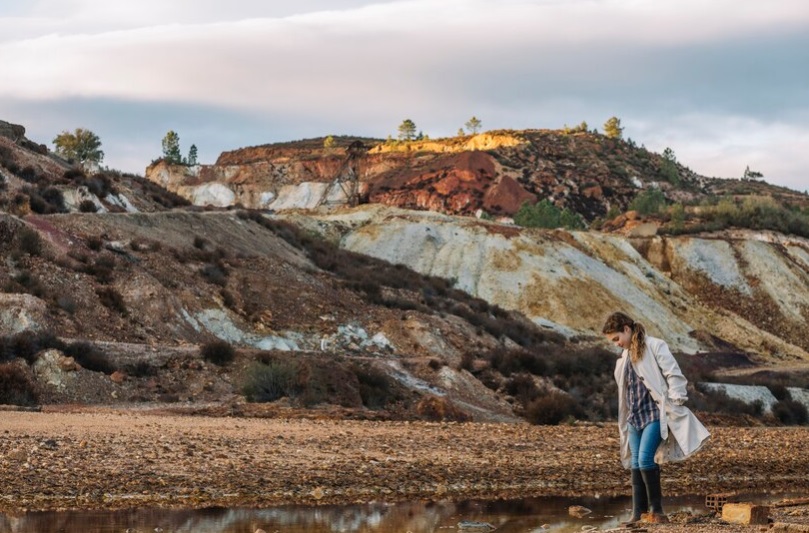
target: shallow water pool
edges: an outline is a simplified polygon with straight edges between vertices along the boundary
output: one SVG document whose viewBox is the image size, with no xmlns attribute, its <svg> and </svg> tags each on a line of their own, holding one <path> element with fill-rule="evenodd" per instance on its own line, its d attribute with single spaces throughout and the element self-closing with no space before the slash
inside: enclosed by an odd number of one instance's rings
<svg viewBox="0 0 809 533">
<path fill-rule="evenodd" d="M 195 510 L 142 509 L 123 511 L 85 512 L 33 512 L 15 516 L 0 515 L 0 533 L 135 533 L 254 533 L 258 528 L 270 533 L 436 533 L 440 532 L 477 533 L 491 531 L 483 525 L 489 523 L 500 533 L 542 533 L 544 527 L 558 533 L 612 528 L 627 517 L 631 503 L 628 497 L 617 498 L 535 498 L 516 500 L 445 502 L 418 502 L 315 507 L 287 506 L 262 509 L 236 509 L 214 508 Z M 667 500 L 666 512 L 683 511 L 705 514 L 704 497 L 686 497 Z M 570 516 L 568 508 L 575 505 L 586 507 L 593 511 L 580 518 Z M 458 527 L 463 523 L 471 527 Z"/>
</svg>

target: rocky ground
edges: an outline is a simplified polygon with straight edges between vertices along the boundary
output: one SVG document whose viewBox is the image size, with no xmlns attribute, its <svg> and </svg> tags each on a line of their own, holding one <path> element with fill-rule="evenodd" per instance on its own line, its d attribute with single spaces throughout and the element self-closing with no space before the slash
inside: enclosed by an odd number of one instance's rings
<svg viewBox="0 0 809 533">
<path fill-rule="evenodd" d="M 0 482 L 3 488 L 0 511 L 164 507 L 252 507 L 294 503 L 313 504 L 442 499 L 447 500 L 517 498 L 533 496 L 587 496 L 629 493 L 628 475 L 619 465 L 617 433 L 614 425 L 533 426 L 525 424 L 391 422 L 288 418 L 276 410 L 273 418 L 202 417 L 148 409 L 62 408 L 35 412 L 4 411 L 0 444 Z M 805 494 L 809 491 L 807 429 L 791 427 L 714 428 L 711 446 L 689 461 L 663 468 L 663 483 L 666 494 L 706 494 L 729 491 L 756 494 L 783 492 Z"/>
</svg>

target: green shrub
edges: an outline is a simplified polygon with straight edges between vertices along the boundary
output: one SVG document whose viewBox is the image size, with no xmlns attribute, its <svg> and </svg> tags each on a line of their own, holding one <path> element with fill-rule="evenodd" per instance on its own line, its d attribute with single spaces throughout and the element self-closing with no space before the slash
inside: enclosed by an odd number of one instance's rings
<svg viewBox="0 0 809 533">
<path fill-rule="evenodd" d="M 533 205 L 527 202 L 523 204 L 514 216 L 514 223 L 523 227 L 531 227 L 552 229 L 560 227 L 560 221 L 561 211 L 551 202 L 547 199 L 544 199 Z"/>
<path fill-rule="evenodd" d="M 629 210 L 634 210 L 643 215 L 658 214 L 666 204 L 666 199 L 663 193 L 659 188 L 653 187 L 649 187 L 640 193 L 633 199 L 629 205 Z"/>
<path fill-rule="evenodd" d="M 8 363 L 2 363 L 0 366 L 0 404 L 16 405 L 23 406 L 32 406 L 38 404 L 38 395 L 34 384 L 27 374 L 23 369 L 16 365 Z"/>
<path fill-rule="evenodd" d="M 203 345 L 200 349 L 200 354 L 203 359 L 217 365 L 223 366 L 231 362 L 236 357 L 236 352 L 230 343 L 222 340 L 214 340 Z"/>
</svg>

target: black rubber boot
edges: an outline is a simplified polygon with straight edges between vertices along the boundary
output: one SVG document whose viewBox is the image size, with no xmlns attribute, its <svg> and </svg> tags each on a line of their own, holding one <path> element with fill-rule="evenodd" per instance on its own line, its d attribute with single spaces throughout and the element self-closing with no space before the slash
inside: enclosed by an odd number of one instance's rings
<svg viewBox="0 0 809 533">
<path fill-rule="evenodd" d="M 623 527 L 631 526 L 640 521 L 642 514 L 648 512 L 648 500 L 647 489 L 645 485 L 643 477 L 639 469 L 631 469 L 632 493 L 632 515 L 629 520 L 621 523 Z"/>
<path fill-rule="evenodd" d="M 647 491 L 648 502 L 651 509 L 645 520 L 654 523 L 666 523 L 669 521 L 663 511 L 662 504 L 662 493 L 660 479 L 660 468 L 656 467 L 649 470 L 641 470 L 642 477 Z"/>
</svg>

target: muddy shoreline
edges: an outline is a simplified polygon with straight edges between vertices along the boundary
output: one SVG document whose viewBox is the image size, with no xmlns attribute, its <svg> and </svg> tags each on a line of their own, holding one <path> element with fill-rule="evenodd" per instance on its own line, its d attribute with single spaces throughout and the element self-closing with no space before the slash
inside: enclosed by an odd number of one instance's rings
<svg viewBox="0 0 809 533">
<path fill-rule="evenodd" d="M 4 488 L 0 509 L 5 513 L 25 510 L 114 509 L 145 507 L 262 507 L 283 504 L 343 504 L 376 501 L 503 499 L 543 496 L 581 496 L 629 494 L 628 474 L 619 466 L 616 425 L 536 426 L 520 424 L 441 423 L 211 417 L 166 415 L 112 409 L 102 412 L 4 412 L 0 445 L 0 481 Z M 671 495 L 737 491 L 768 493 L 809 491 L 807 428 L 755 428 L 711 427 L 713 440 L 705 450 L 686 462 L 663 467 L 664 492 Z"/>
</svg>

